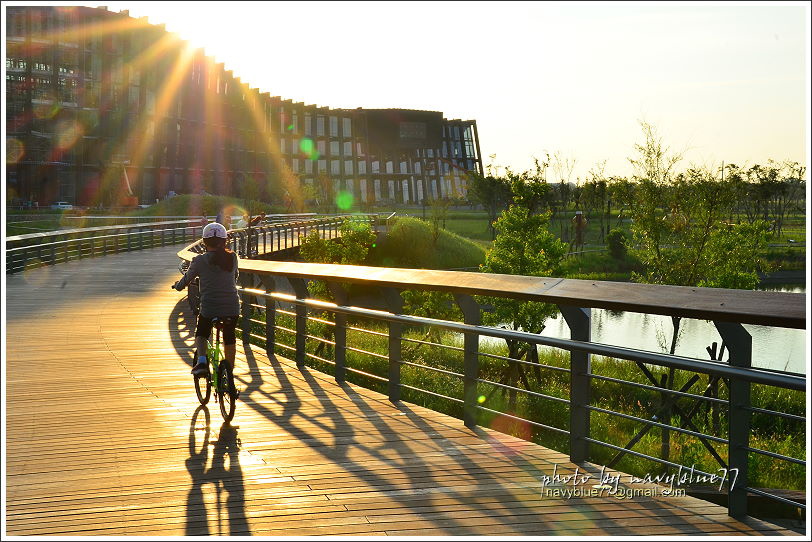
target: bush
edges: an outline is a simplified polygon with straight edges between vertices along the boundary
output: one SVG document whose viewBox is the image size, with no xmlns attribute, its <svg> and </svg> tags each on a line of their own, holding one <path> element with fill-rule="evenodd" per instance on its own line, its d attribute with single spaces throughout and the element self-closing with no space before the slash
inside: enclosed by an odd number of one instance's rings
<svg viewBox="0 0 812 542">
<path fill-rule="evenodd" d="M 627 234 L 622 229 L 616 228 L 609 232 L 606 238 L 608 248 L 612 257 L 618 260 L 623 260 L 627 254 Z"/>
</svg>

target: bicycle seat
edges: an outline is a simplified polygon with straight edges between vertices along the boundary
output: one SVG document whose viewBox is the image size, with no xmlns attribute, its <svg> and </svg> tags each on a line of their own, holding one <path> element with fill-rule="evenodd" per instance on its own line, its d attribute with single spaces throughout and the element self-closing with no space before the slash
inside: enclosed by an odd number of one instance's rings
<svg viewBox="0 0 812 542">
<path fill-rule="evenodd" d="M 224 325 L 234 323 L 235 318 L 231 317 L 213 317 L 211 320 L 213 327 L 217 329 L 222 329 Z"/>
</svg>

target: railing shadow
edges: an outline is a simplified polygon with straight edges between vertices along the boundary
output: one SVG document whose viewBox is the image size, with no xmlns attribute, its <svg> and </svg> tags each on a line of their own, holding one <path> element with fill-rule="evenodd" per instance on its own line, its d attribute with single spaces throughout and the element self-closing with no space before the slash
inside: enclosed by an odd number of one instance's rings
<svg viewBox="0 0 812 542">
<path fill-rule="evenodd" d="M 243 475 L 239 460 L 239 453 L 241 444 L 236 427 L 226 423 L 220 427 L 218 437 L 212 448 L 211 462 L 208 467 L 211 428 L 210 423 L 211 418 L 207 406 L 201 405 L 196 410 L 191 420 L 189 435 L 189 456 L 186 460 L 186 468 L 192 480 L 192 487 L 187 495 L 186 508 L 185 534 L 195 536 L 242 536 L 251 534 L 245 511 L 245 496 Z M 205 484 L 212 484 L 215 490 L 217 519 L 216 525 L 209 525 L 209 516 L 203 490 Z M 203 432 L 202 439 L 196 434 Z M 199 420 L 201 414 L 205 417 Z"/>
<path fill-rule="evenodd" d="M 380 437 L 378 445 L 370 445 L 361 441 L 355 427 L 355 415 L 348 416 L 334 398 L 341 397 L 322 383 L 322 377 L 329 378 L 327 374 L 314 372 L 306 366 L 299 371 L 303 382 L 322 407 L 322 413 L 306 414 L 299 409 L 303 402 L 297 393 L 297 384 L 276 356 L 269 357 L 269 365 L 261 367 L 253 351 L 254 345 L 244 345 L 248 366 L 260 372 L 268 366 L 279 385 L 278 391 L 269 393 L 250 386 L 246 390 L 251 398 L 251 407 L 327 458 L 340 463 L 341 469 L 368 484 L 373 492 L 396 492 L 399 503 L 422 515 L 437 514 L 448 531 L 457 534 L 481 534 L 481 530 L 467 527 L 465 519 L 457 518 L 436 507 L 424 493 L 443 486 L 443 481 L 436 478 L 430 462 L 426 461 L 418 448 L 420 443 L 436 442 L 437 430 L 417 417 L 420 423 L 415 425 L 424 434 L 405 436 L 388 419 L 392 417 L 384 414 L 348 384 L 342 384 L 340 388 L 365 422 L 370 423 Z M 462 470 L 459 486 L 468 486 L 473 476 L 478 477 L 477 484 L 482 484 L 483 469 L 464 455 L 462 448 L 457 449 L 451 440 L 444 438 L 436 451 L 453 457 Z M 472 491 L 440 489 L 443 499 L 456 499 L 460 504 L 470 502 Z M 298 419 L 332 435 L 332 442 L 298 426 Z M 533 510 L 517 499 L 513 504 L 514 514 L 535 514 Z M 501 486 L 503 481 L 487 473 L 484 484 L 490 491 Z M 272 400 L 283 408 L 281 413 L 271 411 L 256 399 Z M 378 463 L 374 470 L 358 458 L 364 455 Z M 495 515 L 504 525 L 509 526 L 513 523 L 512 517 Z M 399 404 L 397 408 L 408 415 L 411 411 L 407 405 Z"/>
</svg>

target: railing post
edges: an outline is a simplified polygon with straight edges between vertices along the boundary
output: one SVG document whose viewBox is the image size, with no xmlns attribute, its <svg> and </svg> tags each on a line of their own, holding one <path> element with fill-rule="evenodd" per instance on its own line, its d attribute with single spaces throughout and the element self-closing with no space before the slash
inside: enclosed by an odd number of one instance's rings
<svg viewBox="0 0 812 542">
<path fill-rule="evenodd" d="M 275 351 L 275 307 L 276 303 L 274 299 L 270 297 L 265 297 L 265 314 L 266 318 L 265 327 L 266 355 L 270 357 L 274 355 Z M 275 289 L 275 281 L 273 277 L 266 275 L 261 275 L 262 284 L 266 293 L 272 293 Z"/>
<path fill-rule="evenodd" d="M 337 382 L 344 382 L 345 378 L 346 356 L 346 352 L 347 318 L 345 314 L 339 313 L 335 313 L 335 327 L 334 331 L 335 349 L 335 378 Z M 328 282 L 328 287 L 338 305 L 348 305 L 348 300 L 347 291 L 338 283 Z"/>
<path fill-rule="evenodd" d="M 396 402 L 400 400 L 400 384 L 402 353 L 401 339 L 403 330 L 403 324 L 388 322 L 388 354 L 389 360 L 388 383 L 388 394 L 390 402 Z M 398 314 L 402 311 L 403 301 L 399 291 L 390 287 L 385 287 L 381 289 L 386 304 L 389 311 L 394 314 Z"/>
<path fill-rule="evenodd" d="M 307 315 L 307 306 L 300 304 L 296 304 L 296 339 L 295 343 L 296 351 L 296 364 L 299 369 L 303 368 L 305 364 L 306 354 Z M 299 278 L 288 278 L 289 281 L 294 290 L 297 299 L 302 300 L 307 299 L 309 295 L 305 279 Z"/>
<path fill-rule="evenodd" d="M 464 333 L 464 382 L 463 398 L 464 402 L 463 413 L 463 419 L 465 426 L 471 428 L 477 426 L 477 395 L 478 363 L 479 333 Z M 474 326 L 481 324 L 481 314 L 479 304 L 470 296 L 462 294 L 454 294 L 455 301 L 462 311 L 465 323 Z"/>
<path fill-rule="evenodd" d="M 749 408 L 751 403 L 751 385 L 749 381 L 736 378 L 729 378 L 729 403 L 728 422 L 729 426 L 728 459 L 729 476 L 728 481 L 728 514 L 732 517 L 744 517 L 747 513 L 747 492 L 745 488 L 749 485 L 748 474 L 749 442 L 751 419 Z M 750 368 L 752 363 L 752 336 L 738 323 L 715 321 L 715 325 L 729 351 L 729 364 L 735 367 Z"/>
<path fill-rule="evenodd" d="M 252 311 L 251 302 L 252 295 L 243 292 L 243 297 L 241 307 L 241 320 L 242 342 L 244 346 L 250 343 L 250 332 L 251 324 L 250 319 Z M 254 274 L 242 273 L 239 279 L 242 288 L 252 288 L 254 285 Z"/>
<path fill-rule="evenodd" d="M 572 350 L 570 354 L 570 460 L 574 463 L 580 463 L 586 461 L 589 455 L 589 443 L 585 440 L 590 434 L 590 412 L 587 408 L 590 402 L 590 353 Z M 560 310 L 570 329 L 572 340 L 591 341 L 591 309 L 560 305 Z"/>
</svg>

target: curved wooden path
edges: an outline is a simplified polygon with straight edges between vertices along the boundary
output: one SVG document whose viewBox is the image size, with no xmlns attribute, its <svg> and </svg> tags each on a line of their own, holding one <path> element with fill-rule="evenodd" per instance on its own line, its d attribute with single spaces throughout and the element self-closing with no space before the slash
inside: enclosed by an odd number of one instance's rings
<svg viewBox="0 0 812 542">
<path fill-rule="evenodd" d="M 331 377 L 308 370 L 299 371 L 291 361 L 279 357 L 268 359 L 260 349 L 238 347 L 237 375 L 242 392 L 232 426 L 223 425 L 216 405 L 200 409 L 189 373 L 194 326 L 183 295 L 168 288 L 178 277 L 176 247 L 166 247 L 79 261 L 8 276 L 5 371 L 5 535 L 251 535 L 274 536 L 337 535 L 787 535 L 796 534 L 758 520 L 737 521 L 728 517 L 725 509 L 691 497 L 559 497 L 542 495 L 541 475 L 570 474 L 576 467 L 562 454 L 485 429 L 469 430 L 460 421 L 410 404 L 392 405 L 385 396 L 351 385 L 338 386 Z"/>
</svg>

